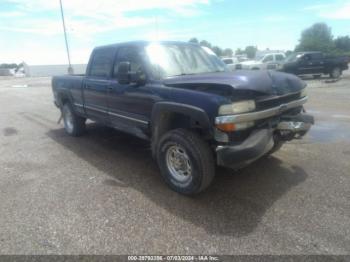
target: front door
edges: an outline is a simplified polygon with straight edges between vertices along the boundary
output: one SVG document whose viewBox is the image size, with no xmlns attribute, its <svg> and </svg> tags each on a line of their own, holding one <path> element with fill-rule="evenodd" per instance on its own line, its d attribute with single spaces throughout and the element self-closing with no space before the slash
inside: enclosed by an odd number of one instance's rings
<svg viewBox="0 0 350 262">
<path fill-rule="evenodd" d="M 125 84 L 120 84 L 117 78 L 118 66 L 120 62 L 130 62 L 131 72 L 144 71 L 145 67 L 140 48 L 132 46 L 123 46 L 118 49 L 112 77 L 109 88 L 108 103 L 108 110 L 111 123 L 115 127 L 143 138 L 145 137 L 149 130 L 149 124 L 153 105 L 157 97 L 152 91 L 151 84 L 139 85 L 135 83 Z"/>
</svg>

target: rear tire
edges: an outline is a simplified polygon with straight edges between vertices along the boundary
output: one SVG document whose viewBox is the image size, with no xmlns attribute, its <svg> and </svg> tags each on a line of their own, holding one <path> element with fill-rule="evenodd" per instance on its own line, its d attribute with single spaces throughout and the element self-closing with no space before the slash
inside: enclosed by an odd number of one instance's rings
<svg viewBox="0 0 350 262">
<path fill-rule="evenodd" d="M 314 79 L 318 79 L 322 77 L 321 76 L 320 74 L 318 75 L 313 75 L 313 77 Z"/>
<path fill-rule="evenodd" d="M 179 193 L 186 195 L 194 195 L 206 189 L 211 183 L 215 175 L 215 167 L 213 154 L 211 149 L 207 143 L 198 135 L 191 131 L 183 129 L 177 129 L 168 132 L 162 136 L 157 147 L 157 160 L 162 176 L 171 189 Z"/>
<path fill-rule="evenodd" d="M 333 68 L 330 74 L 330 77 L 334 79 L 338 79 L 341 75 L 342 74 L 342 70 L 338 67 L 334 67 L 336 68 Z"/>
<path fill-rule="evenodd" d="M 85 125 L 86 119 L 75 114 L 75 113 L 70 103 L 65 103 L 62 108 L 62 113 L 64 124 L 65 130 L 69 135 L 74 136 L 79 136 L 83 134 L 85 130 Z"/>
</svg>

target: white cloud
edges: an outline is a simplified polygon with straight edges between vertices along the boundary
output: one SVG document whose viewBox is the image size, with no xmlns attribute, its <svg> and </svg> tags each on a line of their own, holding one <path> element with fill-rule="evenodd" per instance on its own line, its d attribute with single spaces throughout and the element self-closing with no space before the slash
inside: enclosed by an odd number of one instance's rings
<svg viewBox="0 0 350 262">
<path fill-rule="evenodd" d="M 208 6 L 212 0 L 100 0 L 96 1 L 76 0 L 62 0 L 68 34 L 70 41 L 71 58 L 73 63 L 86 63 L 92 47 L 96 45 L 96 40 L 100 39 L 98 34 L 127 28 L 136 27 L 138 32 L 143 32 L 138 35 L 130 35 L 130 40 L 143 39 L 174 39 L 184 38 L 192 34 L 184 33 L 183 27 L 179 32 L 162 30 L 165 24 L 169 25 L 175 19 L 192 17 L 202 14 L 202 7 Z M 24 49 L 19 45 L 10 45 L 0 42 L 0 47 L 4 51 L 1 60 L 6 61 L 14 61 L 19 62 L 23 60 L 30 64 L 57 64 L 66 63 L 66 55 L 64 45 L 59 0 L 6 0 L 14 5 L 11 12 L 0 11 L 1 22 L 0 27 L 0 38 L 13 37 L 9 35 L 16 34 L 16 39 L 26 44 Z M 159 13 L 158 18 L 153 17 L 155 13 Z M 112 35 L 113 39 L 119 38 Z"/>
<path fill-rule="evenodd" d="M 143 26 L 154 24 L 154 17 L 137 15 L 137 12 L 143 11 L 158 10 L 167 11 L 177 15 L 186 17 L 198 15 L 202 12 L 198 8 L 204 5 L 208 5 L 210 0 L 179 0 L 175 1 L 167 0 L 149 0 L 145 1 L 135 0 L 126 0 L 122 1 L 110 0 L 89 1 L 81 0 L 62 0 L 65 15 L 67 31 L 72 35 L 79 37 L 86 37 L 98 33 L 124 28 Z M 2 24 L 0 30 L 39 34 L 46 35 L 62 34 L 60 15 L 60 10 L 59 1 L 47 0 L 8 0 L 16 5 L 18 10 L 6 13 L 0 13 L 0 15 L 10 17 L 18 16 L 14 23 L 12 20 Z M 51 18 L 35 18 L 49 12 L 56 15 Z M 169 17 L 158 17 L 158 23 L 169 21 Z M 23 16 L 24 12 L 28 15 Z"/>
<path fill-rule="evenodd" d="M 320 17 L 330 19 L 341 19 L 350 20 L 350 1 L 346 0 L 348 1 L 344 1 L 330 4 L 323 4 L 308 6 L 304 8 L 304 10 L 309 11 L 316 12 L 316 14 Z"/>
</svg>

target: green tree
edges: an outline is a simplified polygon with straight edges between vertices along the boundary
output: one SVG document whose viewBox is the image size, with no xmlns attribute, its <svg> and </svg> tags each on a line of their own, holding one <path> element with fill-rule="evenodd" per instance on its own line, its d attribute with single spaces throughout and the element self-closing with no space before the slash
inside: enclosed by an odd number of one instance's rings
<svg viewBox="0 0 350 262">
<path fill-rule="evenodd" d="M 222 56 L 223 55 L 223 51 L 220 47 L 216 46 L 213 46 L 212 49 L 214 53 L 218 56 Z"/>
<path fill-rule="evenodd" d="M 202 42 L 201 40 L 199 44 L 202 46 L 203 46 L 207 47 L 211 49 L 212 47 L 212 46 L 208 41 L 204 40 L 202 40 Z"/>
<path fill-rule="evenodd" d="M 233 50 L 229 48 L 225 48 L 227 49 L 224 49 L 223 54 L 223 56 L 232 57 L 233 55 Z"/>
<path fill-rule="evenodd" d="M 332 34 L 331 29 L 327 24 L 323 23 L 315 23 L 315 24 L 308 28 L 303 31 L 301 35 L 301 40 L 300 38 L 299 43 L 296 47 L 296 51 L 320 51 L 328 53 L 334 51 L 335 48 Z"/>
<path fill-rule="evenodd" d="M 287 50 L 285 54 L 287 57 L 293 53 L 293 51 L 289 50 Z"/>
<path fill-rule="evenodd" d="M 12 69 L 17 68 L 17 64 L 13 63 L 7 64 L 9 63 L 2 63 L 4 64 L 0 64 L 0 68 L 5 69 Z"/>
<path fill-rule="evenodd" d="M 248 58 L 251 59 L 255 58 L 256 53 L 257 51 L 257 47 L 253 46 L 248 46 L 245 48 L 245 52 Z"/>
<path fill-rule="evenodd" d="M 335 47 L 340 51 L 346 52 L 350 52 L 350 37 L 348 36 L 338 36 L 334 41 Z"/>
<path fill-rule="evenodd" d="M 199 44 L 199 42 L 197 38 L 192 38 L 188 41 L 191 43 Z"/>
<path fill-rule="evenodd" d="M 236 55 L 240 55 L 244 54 L 244 50 L 240 49 L 242 48 L 237 48 L 235 52 Z"/>
</svg>

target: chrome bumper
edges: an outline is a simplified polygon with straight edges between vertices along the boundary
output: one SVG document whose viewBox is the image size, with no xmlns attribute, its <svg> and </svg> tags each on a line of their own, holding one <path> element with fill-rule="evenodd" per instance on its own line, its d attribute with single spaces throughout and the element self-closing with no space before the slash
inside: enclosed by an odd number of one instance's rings
<svg viewBox="0 0 350 262">
<path fill-rule="evenodd" d="M 290 109 L 301 106 L 307 102 L 308 97 L 307 96 L 295 101 L 294 101 L 284 104 L 268 109 L 260 111 L 248 113 L 233 115 L 220 116 L 215 118 L 215 124 L 236 123 L 254 121 L 264 119 L 278 115 Z"/>
</svg>

